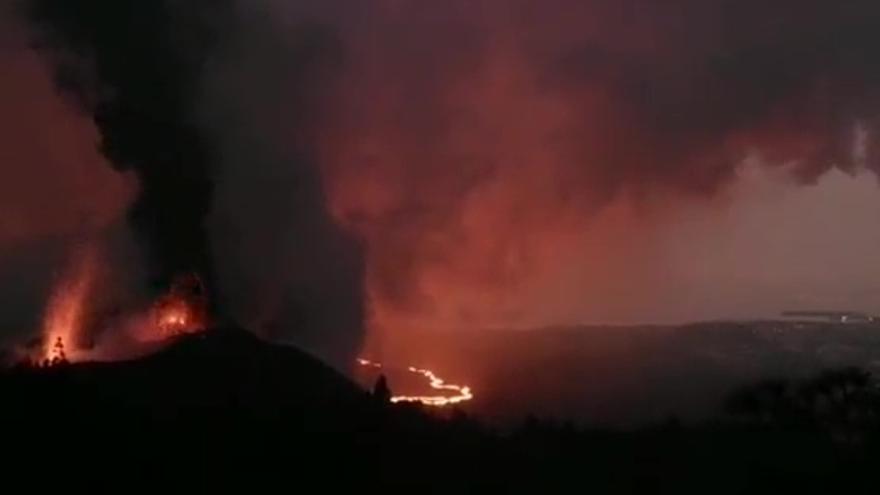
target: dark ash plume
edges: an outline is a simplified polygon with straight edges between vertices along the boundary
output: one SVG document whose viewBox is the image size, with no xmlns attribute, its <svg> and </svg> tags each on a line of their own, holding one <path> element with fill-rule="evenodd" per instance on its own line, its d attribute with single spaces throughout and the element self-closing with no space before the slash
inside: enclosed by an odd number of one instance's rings
<svg viewBox="0 0 880 495">
<path fill-rule="evenodd" d="M 39 29 L 39 45 L 54 58 L 58 85 L 92 116 L 101 133 L 101 151 L 117 169 L 135 171 L 139 180 L 140 192 L 129 214 L 131 223 L 147 245 L 156 287 L 165 287 L 176 274 L 193 270 L 212 280 L 212 271 L 204 228 L 204 218 L 209 210 L 213 185 L 210 170 L 213 152 L 193 117 L 193 103 L 198 93 L 201 69 L 219 34 L 226 2 L 210 1 L 182 2 L 84 1 L 37 0 L 30 3 L 30 16 Z M 217 13 L 215 17 L 208 17 L 209 10 Z"/>
<path fill-rule="evenodd" d="M 141 187 L 128 217 L 148 253 L 148 268 L 153 291 L 164 290 L 175 276 L 193 271 L 205 280 L 217 316 L 257 325 L 277 338 L 293 340 L 340 364 L 350 359 L 361 341 L 363 311 L 361 248 L 333 225 L 323 205 L 320 180 L 303 147 L 295 153 L 278 153 L 276 142 L 259 132 L 269 128 L 260 121 L 271 116 L 247 108 L 259 80 L 236 79 L 234 73 L 220 74 L 241 52 L 253 55 L 250 38 L 256 31 L 241 23 L 238 3 L 232 0 L 33 0 L 27 4 L 29 17 L 37 31 L 37 47 L 53 61 L 57 85 L 84 111 L 90 113 L 101 133 L 101 150 L 115 168 L 134 171 Z M 289 79 L 306 80 L 312 60 L 324 57 L 322 45 L 313 46 L 311 31 L 286 33 L 285 46 L 292 46 Z M 290 246 L 284 239 L 294 239 L 307 248 L 280 252 L 278 246 Z M 211 77 L 228 77 L 228 81 L 212 81 Z M 268 310 L 263 300 L 274 301 Z M 305 127 L 307 114 L 299 122 Z"/>
</svg>

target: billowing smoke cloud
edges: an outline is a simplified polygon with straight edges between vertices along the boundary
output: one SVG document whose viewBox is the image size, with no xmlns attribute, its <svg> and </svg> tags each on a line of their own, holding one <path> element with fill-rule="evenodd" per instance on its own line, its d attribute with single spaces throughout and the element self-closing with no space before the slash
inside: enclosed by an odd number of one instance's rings
<svg viewBox="0 0 880 495">
<path fill-rule="evenodd" d="M 415 326 L 436 328 L 532 325 L 594 316 L 598 320 L 654 299 L 669 274 L 657 246 L 666 245 L 662 218 L 730 196 L 744 160 L 783 170 L 795 183 L 811 183 L 835 167 L 849 174 L 861 168 L 878 169 L 872 140 L 880 97 L 880 73 L 875 58 L 880 9 L 874 1 L 640 0 L 481 0 L 171 1 L 150 2 L 36 0 L 36 19 L 55 44 L 59 79 L 93 113 L 114 166 L 134 169 L 143 188 L 130 217 L 150 244 L 159 281 L 180 270 L 198 269 L 210 277 L 219 304 L 233 315 L 278 336 L 287 328 L 305 328 L 300 338 L 315 349 L 358 340 L 346 332 L 362 317 L 361 276 L 365 274 L 373 327 L 381 334 Z M 559 300 L 583 299 L 578 312 L 560 309 Z"/>
<path fill-rule="evenodd" d="M 291 339 L 337 363 L 348 363 L 360 344 L 363 309 L 362 271 L 358 244 L 337 230 L 326 211 L 319 179 L 307 144 L 283 140 L 279 119 L 273 117 L 280 103 L 286 104 L 285 131 L 308 130 L 311 76 L 334 54 L 333 37 L 320 28 L 294 26 L 276 38 L 270 18 L 229 0 L 170 1 L 32 0 L 26 8 L 37 33 L 37 47 L 54 61 L 56 84 L 93 118 L 101 134 L 100 149 L 116 169 L 134 171 L 140 190 L 127 216 L 146 252 L 149 281 L 154 294 L 166 288 L 175 276 L 193 272 L 204 278 L 217 316 L 232 319 L 280 339 Z"/>
<path fill-rule="evenodd" d="M 668 277 L 656 248 L 662 236 L 657 217 L 726 191 L 746 157 L 787 169 L 795 181 L 812 182 L 829 168 L 878 167 L 870 142 L 880 91 L 875 54 L 880 11 L 875 2 L 682 0 L 673 2 L 631 1 L 520 0 L 518 1 L 376 2 L 344 31 L 349 61 L 339 87 L 332 123 L 324 128 L 324 162 L 334 213 L 367 240 L 375 325 L 394 331 L 413 326 L 449 328 L 534 325 L 567 318 L 611 317 L 655 297 Z M 573 315 L 554 311 L 558 300 L 581 297 L 583 310 Z M 650 310 L 632 318 L 652 319 Z"/>
<path fill-rule="evenodd" d="M 201 2 L 172 10 L 162 2 L 63 2 L 50 0 L 30 2 L 28 12 L 41 33 L 37 43 L 53 56 L 56 66 L 56 81 L 93 119 L 101 133 L 100 150 L 116 168 L 135 171 L 139 183 L 139 194 L 129 214 L 131 223 L 147 243 L 157 286 L 167 286 L 171 277 L 184 272 L 195 272 L 212 281 L 211 265 L 205 239 L 204 218 L 210 206 L 212 185 L 209 169 L 213 160 L 211 144 L 204 138 L 193 117 L 193 105 L 198 94 L 201 69 L 219 32 L 210 22 L 222 22 L 223 12 L 217 20 L 206 19 L 204 9 L 210 2 Z"/>
<path fill-rule="evenodd" d="M 283 15 L 266 2 L 235 3 L 234 36 L 225 36 L 218 47 L 222 56 L 213 58 L 205 67 L 198 118 L 216 147 L 215 196 L 208 222 L 222 309 L 271 338 L 290 339 L 338 364 L 350 365 L 362 342 L 366 301 L 363 252 L 360 242 L 337 226 L 328 209 L 316 155 L 315 134 L 327 94 L 324 89 L 339 73 L 342 51 L 335 29 L 302 13 Z"/>
</svg>

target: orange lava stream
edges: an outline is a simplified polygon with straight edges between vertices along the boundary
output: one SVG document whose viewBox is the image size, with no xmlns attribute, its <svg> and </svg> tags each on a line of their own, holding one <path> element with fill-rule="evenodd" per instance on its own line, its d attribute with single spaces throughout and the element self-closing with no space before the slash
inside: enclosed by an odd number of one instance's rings
<svg viewBox="0 0 880 495">
<path fill-rule="evenodd" d="M 427 406 L 441 407 L 468 401 L 473 399 L 474 396 L 469 386 L 461 386 L 447 383 L 430 370 L 413 367 L 408 367 L 407 370 L 411 373 L 421 375 L 428 379 L 431 387 L 436 390 L 447 391 L 451 391 L 455 395 L 417 396 L 408 396 L 404 395 L 396 396 L 392 396 L 390 400 L 392 403 L 407 402 L 417 402 Z M 364 359 L 358 359 L 357 362 L 362 366 L 381 369 L 383 364 L 374 362 Z"/>
</svg>

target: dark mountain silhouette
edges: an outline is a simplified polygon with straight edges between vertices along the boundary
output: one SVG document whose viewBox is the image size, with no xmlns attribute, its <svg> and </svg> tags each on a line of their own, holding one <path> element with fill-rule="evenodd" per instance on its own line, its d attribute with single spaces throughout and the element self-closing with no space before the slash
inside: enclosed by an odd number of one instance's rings
<svg viewBox="0 0 880 495">
<path fill-rule="evenodd" d="M 241 329 L 230 327 L 178 338 L 152 355 L 126 362 L 69 364 L 48 368 L 16 367 L 0 372 L 2 470 L 8 476 L 42 489 L 138 491 L 144 489 L 259 492 L 272 491 L 347 493 L 569 493 L 573 490 L 595 493 L 825 493 L 857 487 L 872 479 L 880 448 L 880 394 L 866 373 L 853 369 L 829 372 L 796 386 L 777 381 L 762 381 L 733 395 L 729 406 L 734 418 L 687 426 L 675 421 L 628 431 L 597 430 L 532 417 L 510 432 L 494 432 L 459 411 L 435 416 L 413 405 L 387 403 L 386 392 L 369 394 L 327 365 L 294 348 L 268 343 Z"/>
<path fill-rule="evenodd" d="M 345 409 L 366 400 L 366 394 L 345 377 L 312 356 L 292 347 L 268 343 L 239 328 L 225 327 L 202 333 L 181 336 L 162 351 L 138 360 L 116 363 L 72 365 L 58 372 L 82 380 L 84 385 L 112 391 L 116 399 L 145 407 L 162 414 L 205 409 L 235 407 L 257 416 L 285 413 L 312 414 L 325 417 L 328 411 Z"/>
<path fill-rule="evenodd" d="M 282 474 L 281 466 L 300 457 L 317 462 L 323 458 L 319 452 L 342 454 L 339 438 L 350 439 L 356 431 L 372 431 L 375 423 L 385 416 L 384 406 L 337 371 L 308 354 L 291 347 L 268 343 L 239 328 L 227 327 L 178 337 L 154 354 L 130 361 L 73 363 L 46 368 L 19 366 L 0 372 L 0 424 L 4 425 L 3 443 L 24 469 L 52 470 L 51 478 L 105 483 L 109 480 L 125 482 L 138 478 L 191 480 L 205 486 L 230 480 L 260 470 Z"/>
<path fill-rule="evenodd" d="M 1 383 L 3 395 L 13 404 L 6 412 L 33 415 L 35 409 L 73 425 L 91 426 L 96 417 L 111 413 L 140 416 L 153 421 L 173 421 L 206 419 L 218 410 L 253 419 L 268 419 L 281 416 L 307 421 L 312 429 L 320 423 L 337 427 L 352 420 L 353 411 L 371 404 L 367 394 L 341 374 L 310 355 L 291 347 L 269 343 L 240 328 L 224 327 L 201 333 L 178 336 L 160 351 L 138 359 L 116 362 L 83 362 L 45 368 L 18 367 L 8 372 Z"/>
</svg>

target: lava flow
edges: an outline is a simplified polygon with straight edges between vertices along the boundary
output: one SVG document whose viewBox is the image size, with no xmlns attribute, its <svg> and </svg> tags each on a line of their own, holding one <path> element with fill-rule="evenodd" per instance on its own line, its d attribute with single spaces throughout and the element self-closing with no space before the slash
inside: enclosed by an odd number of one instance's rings
<svg viewBox="0 0 880 495">
<path fill-rule="evenodd" d="M 423 376 L 429 380 L 429 384 L 432 389 L 444 391 L 451 391 L 455 395 L 414 396 L 402 395 L 392 396 L 390 400 L 392 403 L 405 402 L 417 402 L 427 406 L 441 407 L 472 400 L 474 396 L 469 386 L 461 386 L 447 383 L 430 370 L 413 367 L 408 367 L 406 371 Z M 381 363 L 377 363 L 364 359 L 358 359 L 357 361 L 361 366 L 379 369 L 383 367 Z"/>
</svg>

